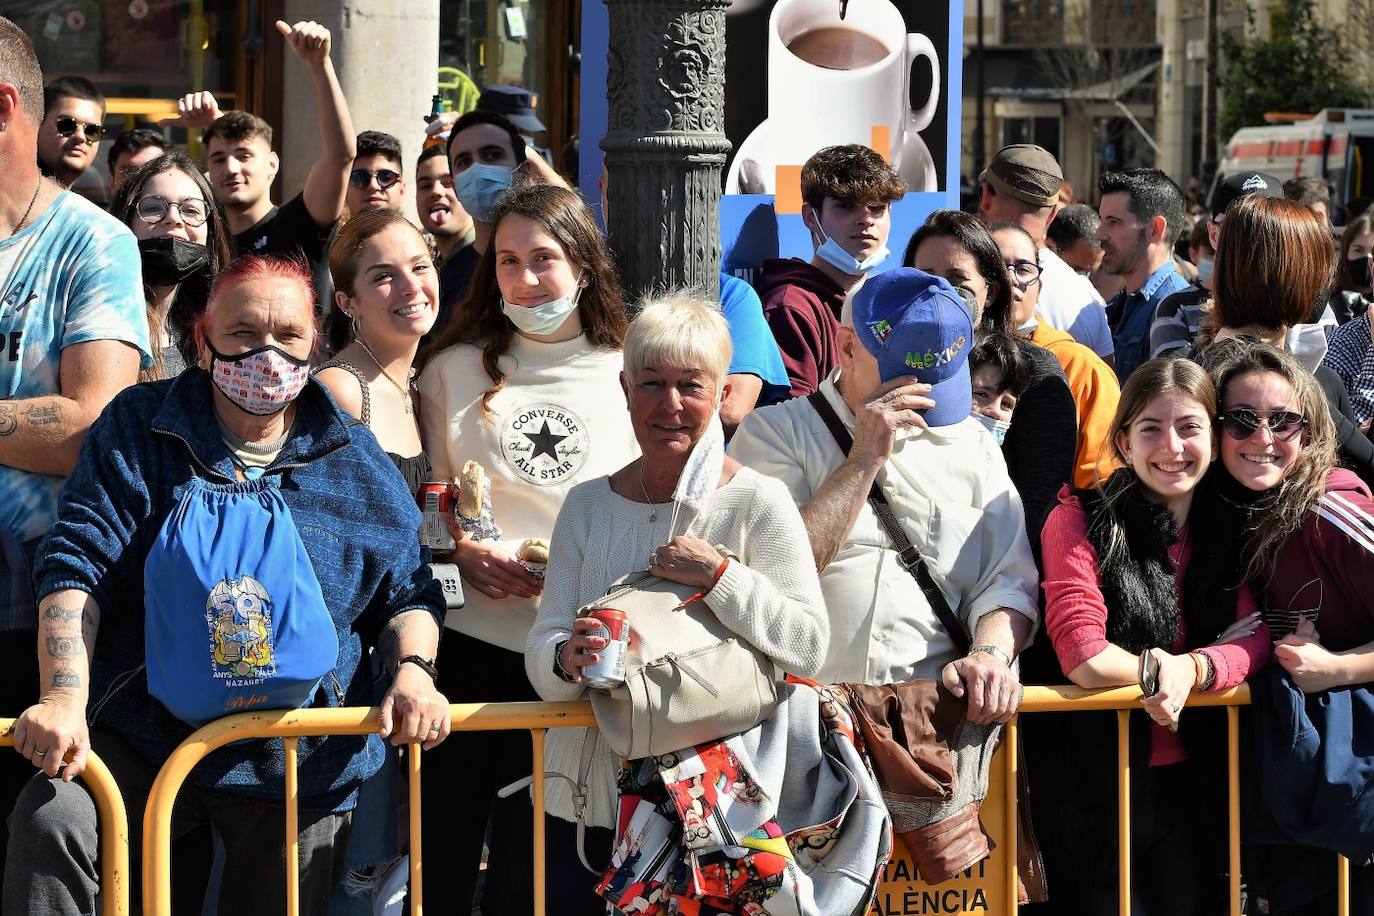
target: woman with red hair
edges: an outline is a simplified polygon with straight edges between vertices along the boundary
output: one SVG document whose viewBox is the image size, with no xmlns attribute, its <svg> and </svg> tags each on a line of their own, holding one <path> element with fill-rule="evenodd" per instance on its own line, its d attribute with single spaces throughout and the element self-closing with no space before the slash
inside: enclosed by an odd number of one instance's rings
<svg viewBox="0 0 1374 916">
<path fill-rule="evenodd" d="M 41 771 L 24 790 L 13 814 L 5 908 L 23 912 L 90 913 L 96 906 L 97 817 L 91 797 L 74 783 L 93 747 L 113 773 L 131 810 L 142 810 L 144 793 L 170 752 L 204 722 L 238 710 L 377 705 L 382 709 L 379 736 L 302 739 L 299 765 L 301 912 L 321 915 L 338 880 L 357 790 L 383 762 L 379 738 L 435 746 L 449 733 L 448 703 L 435 687 L 433 662 L 444 603 L 415 535 L 421 515 L 393 465 L 370 432 L 344 415 L 307 369 L 319 339 L 309 275 L 301 264 L 257 256 L 238 259 L 221 271 L 194 332 L 200 362 L 175 378 L 125 389 L 95 422 L 33 571 L 44 637 L 39 650 L 42 698 L 15 722 L 15 748 Z M 224 874 L 217 891 L 219 912 L 246 913 L 285 893 L 282 744 L 254 739 L 217 752 L 193 772 L 178 804 L 178 830 L 209 824 L 224 848 Z M 387 674 L 382 688 L 359 665 L 374 646 Z"/>
</svg>

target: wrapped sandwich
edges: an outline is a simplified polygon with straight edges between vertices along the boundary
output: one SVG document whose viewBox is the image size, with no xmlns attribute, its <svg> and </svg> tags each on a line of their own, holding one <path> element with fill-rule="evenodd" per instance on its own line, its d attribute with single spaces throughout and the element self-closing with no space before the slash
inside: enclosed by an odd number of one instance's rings
<svg viewBox="0 0 1374 916">
<path fill-rule="evenodd" d="M 457 483 L 459 490 L 455 511 L 456 523 L 474 540 L 489 540 L 500 539 L 502 533 L 492 517 L 491 498 L 491 483 L 482 466 L 474 461 L 467 461 L 463 467 Z"/>
<path fill-rule="evenodd" d="M 543 580 L 549 556 L 549 542 L 542 538 L 531 538 L 524 541 L 520 546 L 518 552 L 518 560 L 535 579 Z"/>
</svg>

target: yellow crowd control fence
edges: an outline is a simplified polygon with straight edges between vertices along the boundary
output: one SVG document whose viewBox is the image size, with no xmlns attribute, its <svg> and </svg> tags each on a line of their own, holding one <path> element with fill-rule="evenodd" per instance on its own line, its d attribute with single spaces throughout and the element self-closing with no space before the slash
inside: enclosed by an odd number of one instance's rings
<svg viewBox="0 0 1374 916">
<path fill-rule="evenodd" d="M 90 753 L 81 778 L 93 797 L 99 818 L 101 887 L 102 916 L 127 916 L 130 912 L 128 822 L 122 796 L 109 770 L 96 754 Z M 0 747 L 12 747 L 14 719 L 0 719 Z"/>
<path fill-rule="evenodd" d="M 377 729 L 377 709 L 348 708 L 241 714 L 216 721 L 193 733 L 168 759 L 152 788 L 144 818 L 143 880 L 145 916 L 171 916 L 170 846 L 172 809 L 177 794 L 192 768 L 211 751 L 243 739 L 283 738 L 285 746 L 285 783 L 288 916 L 299 914 L 296 758 L 299 737 L 368 734 Z M 456 704 L 452 707 L 453 731 L 530 730 L 532 739 L 534 845 L 531 871 L 536 915 L 545 915 L 544 738 L 549 728 L 594 726 L 595 720 L 589 702 Z M 1019 716 L 1007 725 L 991 788 L 983 806 L 984 820 L 997 845 L 995 868 L 978 872 L 987 878 L 974 894 L 945 892 L 941 913 L 1012 913 L 1017 895 L 1016 841 Z M 1118 727 L 1118 819 L 1120 891 L 1119 916 L 1130 916 L 1131 879 L 1130 854 L 1130 764 L 1128 725 L 1131 710 L 1139 710 L 1141 693 L 1135 686 L 1092 691 L 1071 687 L 1026 687 L 1020 714 L 1085 711 L 1116 711 Z M 1188 707 L 1227 706 L 1230 916 L 1241 914 L 1239 759 L 1239 706 L 1249 704 L 1248 688 L 1241 686 L 1228 691 L 1190 696 Z M 411 914 L 422 916 L 423 858 L 420 833 L 421 758 L 419 744 L 411 744 L 407 754 L 408 769 Z M 901 869 L 884 877 L 885 899 L 929 899 L 930 889 L 918 891 L 919 877 Z M 1349 916 L 1348 862 L 1338 857 L 1339 916 Z M 881 913 L 902 913 L 904 909 L 882 906 Z M 932 912 L 918 901 L 916 912 Z M 121 804 L 115 823 L 123 824 Z M 105 914 L 126 912 L 107 908 Z"/>
</svg>

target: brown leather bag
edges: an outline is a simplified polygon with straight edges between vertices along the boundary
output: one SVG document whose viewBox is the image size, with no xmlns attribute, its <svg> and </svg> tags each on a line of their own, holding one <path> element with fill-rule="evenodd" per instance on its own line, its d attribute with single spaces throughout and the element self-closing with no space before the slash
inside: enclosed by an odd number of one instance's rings
<svg viewBox="0 0 1374 916">
<path fill-rule="evenodd" d="M 1000 726 L 980 726 L 966 721 L 967 700 L 954 697 L 936 680 L 920 679 L 893 685 L 841 684 L 851 704 L 896 831 L 900 835 L 923 880 L 932 885 L 947 881 L 988 856 L 994 845 L 982 828 L 978 813 L 986 792 L 991 763 L 1000 735 Z M 1018 866 L 1021 883 L 1019 903 L 1044 901 L 1043 864 L 1028 823 L 1023 776 L 1018 787 Z"/>
</svg>

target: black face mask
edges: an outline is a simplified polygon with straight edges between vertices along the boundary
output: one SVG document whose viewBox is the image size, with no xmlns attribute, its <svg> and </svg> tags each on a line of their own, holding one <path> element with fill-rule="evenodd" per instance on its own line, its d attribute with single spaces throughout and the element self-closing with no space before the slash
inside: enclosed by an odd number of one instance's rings
<svg viewBox="0 0 1374 916">
<path fill-rule="evenodd" d="M 138 241 L 144 282 L 151 286 L 175 286 L 194 272 L 208 266 L 209 254 L 206 246 L 171 237 L 155 238 Z"/>
<path fill-rule="evenodd" d="M 1351 277 L 1355 284 L 1362 288 L 1371 286 L 1371 274 L 1369 258 L 1365 256 L 1348 259 L 1347 264 Z"/>
</svg>

